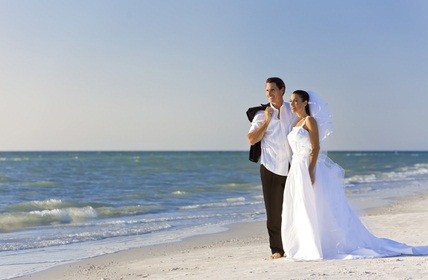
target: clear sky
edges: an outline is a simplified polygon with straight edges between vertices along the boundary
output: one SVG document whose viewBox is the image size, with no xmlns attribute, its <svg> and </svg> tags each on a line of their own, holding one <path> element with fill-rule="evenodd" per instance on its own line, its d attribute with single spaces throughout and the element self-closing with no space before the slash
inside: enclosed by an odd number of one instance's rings
<svg viewBox="0 0 428 280">
<path fill-rule="evenodd" d="M 250 126 L 245 114 L 246 108 L 266 102 L 263 85 L 268 76 L 281 76 L 287 85 L 286 100 L 294 89 L 309 89 L 317 92 L 328 102 L 333 115 L 335 130 L 328 143 L 329 148 L 335 150 L 428 150 L 428 16 L 428 1 L 405 0 L 305 1 L 207 0 L 127 0 L 103 1 L 71 0 L 0 0 L 0 150 L 246 150 L 248 146 L 246 135 Z"/>
</svg>

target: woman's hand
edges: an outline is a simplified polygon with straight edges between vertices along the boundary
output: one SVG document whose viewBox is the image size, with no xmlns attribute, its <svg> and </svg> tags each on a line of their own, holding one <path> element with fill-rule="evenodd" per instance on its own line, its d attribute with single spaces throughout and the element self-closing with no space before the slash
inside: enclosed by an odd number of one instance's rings
<svg viewBox="0 0 428 280">
<path fill-rule="evenodd" d="M 314 185 L 315 181 L 315 170 L 309 170 L 309 172 L 311 180 L 312 185 Z"/>
</svg>

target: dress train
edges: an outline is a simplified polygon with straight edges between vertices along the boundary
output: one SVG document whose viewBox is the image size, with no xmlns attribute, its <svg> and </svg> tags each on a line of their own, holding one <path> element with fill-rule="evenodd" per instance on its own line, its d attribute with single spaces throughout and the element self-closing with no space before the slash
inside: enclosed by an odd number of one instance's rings
<svg viewBox="0 0 428 280">
<path fill-rule="evenodd" d="M 282 237 L 285 254 L 288 258 L 299 260 L 342 259 L 385 257 L 401 255 L 428 255 L 428 246 L 414 247 L 385 238 L 378 238 L 367 229 L 349 205 L 344 189 L 344 172 L 342 168 L 331 160 L 324 154 L 320 154 L 316 165 L 315 184 L 312 185 L 308 169 L 309 163 L 309 158 L 312 148 L 309 138 L 309 132 L 302 127 L 294 127 L 288 136 L 289 142 L 293 152 L 293 157 L 285 188 L 282 217 Z"/>
</svg>

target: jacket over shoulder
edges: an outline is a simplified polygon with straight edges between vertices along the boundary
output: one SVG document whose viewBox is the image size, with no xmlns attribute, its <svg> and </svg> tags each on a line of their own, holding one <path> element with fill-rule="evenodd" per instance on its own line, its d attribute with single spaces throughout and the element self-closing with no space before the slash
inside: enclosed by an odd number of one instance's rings
<svg viewBox="0 0 428 280">
<path fill-rule="evenodd" d="M 260 141 L 250 146 L 249 156 L 249 160 L 256 163 L 259 161 L 261 154 L 261 145 Z M 246 112 L 247 117 L 250 122 L 252 122 L 257 112 L 262 111 L 264 111 L 270 104 L 268 103 L 266 104 L 262 104 L 259 106 L 249 108 Z"/>
</svg>

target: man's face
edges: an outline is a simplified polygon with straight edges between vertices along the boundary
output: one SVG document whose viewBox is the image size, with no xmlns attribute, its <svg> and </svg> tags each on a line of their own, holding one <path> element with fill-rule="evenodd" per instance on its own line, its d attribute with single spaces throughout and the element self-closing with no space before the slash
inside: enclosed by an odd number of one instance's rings
<svg viewBox="0 0 428 280">
<path fill-rule="evenodd" d="M 266 83 L 265 90 L 266 88 L 266 96 L 270 103 L 273 104 L 278 104 L 283 102 L 283 93 L 284 89 L 279 89 L 275 83 Z"/>
</svg>

